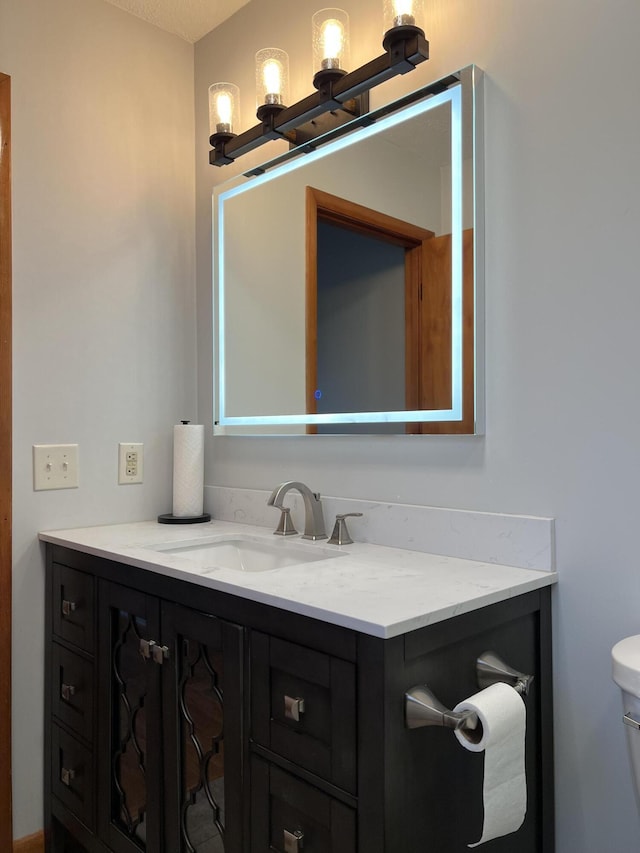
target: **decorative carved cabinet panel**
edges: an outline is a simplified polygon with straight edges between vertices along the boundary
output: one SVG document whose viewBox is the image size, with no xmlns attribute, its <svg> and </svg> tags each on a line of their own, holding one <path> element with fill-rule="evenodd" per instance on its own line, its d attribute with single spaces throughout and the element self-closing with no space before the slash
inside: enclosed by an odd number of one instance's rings
<svg viewBox="0 0 640 853">
<path fill-rule="evenodd" d="M 540 590 L 385 640 L 176 579 L 50 544 L 47 549 L 45 780 L 46 853 L 417 853 L 427 847 L 435 853 L 463 853 L 481 836 L 483 755 L 462 750 L 450 730 L 434 726 L 411 730 L 404 723 L 404 694 L 416 685 L 427 684 L 448 708 L 478 690 L 475 659 L 489 648 L 534 678 L 527 700 L 526 762 L 528 801 L 526 820 L 516 833 L 489 842 L 493 853 L 554 853 L 550 611 L 549 589 Z"/>
<path fill-rule="evenodd" d="M 163 684 L 163 719 L 165 723 L 164 751 L 174 772 L 165 776 L 167 802 L 179 805 L 165 812 L 166 849 L 187 853 L 230 853 L 241 850 L 242 830 L 241 796 L 242 788 L 242 629 L 219 619 L 172 604 L 164 602 L 162 608 L 163 636 L 175 652 L 174 661 Z"/>
<path fill-rule="evenodd" d="M 243 628 L 124 585 L 114 583 L 65 565 L 54 564 L 48 581 L 52 589 L 48 617 L 53 636 L 46 650 L 51 678 L 46 700 L 52 723 L 46 758 L 45 793 L 59 819 L 52 825 L 47 849 L 60 853 L 70 850 L 122 853 L 239 853 L 242 849 L 242 738 Z M 92 654 L 66 641 L 66 636 L 80 639 Z"/>
<path fill-rule="evenodd" d="M 98 808 L 100 833 L 117 853 L 159 849 L 160 840 L 161 796 L 158 787 L 162 774 L 160 679 L 163 671 L 150 655 L 149 643 L 160 636 L 159 602 L 152 597 L 106 582 L 99 582 L 98 639 L 99 746 L 98 767 L 101 780 L 108 783 L 99 799 Z"/>
</svg>

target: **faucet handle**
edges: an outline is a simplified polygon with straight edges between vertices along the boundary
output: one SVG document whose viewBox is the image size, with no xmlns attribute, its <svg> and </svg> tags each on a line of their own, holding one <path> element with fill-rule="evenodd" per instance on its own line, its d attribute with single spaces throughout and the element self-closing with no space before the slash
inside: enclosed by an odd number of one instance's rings
<svg viewBox="0 0 640 853">
<path fill-rule="evenodd" d="M 345 545 L 352 544 L 353 542 L 348 531 L 345 519 L 349 517 L 360 517 L 364 514 L 360 512 L 351 512 L 353 513 L 337 514 L 335 523 L 331 538 L 328 540 L 328 544 Z"/>
<path fill-rule="evenodd" d="M 278 526 L 274 532 L 274 535 L 283 535 L 281 536 L 295 535 L 298 533 L 290 517 L 290 507 L 279 507 L 281 510 L 281 516 Z"/>
</svg>

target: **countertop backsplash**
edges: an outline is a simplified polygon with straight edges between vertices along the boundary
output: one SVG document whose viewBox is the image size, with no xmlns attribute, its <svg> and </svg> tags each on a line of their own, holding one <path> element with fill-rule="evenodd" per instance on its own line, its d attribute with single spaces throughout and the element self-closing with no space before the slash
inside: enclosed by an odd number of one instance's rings
<svg viewBox="0 0 640 853">
<path fill-rule="evenodd" d="M 483 512 L 335 497 L 321 495 L 327 535 L 331 535 L 336 513 L 363 512 L 362 518 L 348 518 L 349 531 L 354 541 L 549 572 L 555 571 L 554 522 L 553 518 Z M 275 529 L 279 519 L 278 510 L 267 505 L 268 491 L 217 486 L 205 486 L 205 511 L 210 512 L 213 519 L 249 524 Z M 292 507 L 292 518 L 297 529 L 302 530 L 304 526 L 304 510 L 302 497 L 294 490 L 287 495 L 286 505 Z"/>
</svg>

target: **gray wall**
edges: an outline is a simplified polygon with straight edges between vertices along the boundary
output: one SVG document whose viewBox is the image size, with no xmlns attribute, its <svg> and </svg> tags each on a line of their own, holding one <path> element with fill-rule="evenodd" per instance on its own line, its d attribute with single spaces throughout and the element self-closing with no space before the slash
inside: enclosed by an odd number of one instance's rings
<svg viewBox="0 0 640 853">
<path fill-rule="evenodd" d="M 195 418 L 194 268 L 193 47 L 100 0 L 0 0 L 0 70 L 12 76 L 14 372 L 13 747 L 14 835 L 18 839 L 42 828 L 43 600 L 43 563 L 36 533 L 43 529 L 150 518 L 170 508 L 172 424 L 182 417 Z M 32 443 L 79 443 L 80 489 L 66 491 L 32 492 Z M 117 486 L 117 442 L 142 441 L 145 447 L 145 484 Z"/>
<path fill-rule="evenodd" d="M 431 0 L 426 28 L 433 59 L 375 96 L 379 98 L 425 83 L 473 61 L 486 71 L 487 417 L 485 437 L 257 438 L 214 437 L 207 448 L 207 483 L 268 489 L 284 479 L 301 479 L 326 494 L 483 510 L 556 516 L 559 583 L 554 606 L 558 853 L 637 849 L 640 833 L 626 760 L 618 694 L 610 678 L 610 648 L 620 637 L 640 631 L 640 579 L 637 538 L 640 400 L 637 377 L 640 355 L 637 235 L 640 224 L 640 120 L 634 82 L 640 15 L 638 0 L 540 0 L 534 4 L 508 0 Z M 229 78 L 242 87 L 244 127 L 252 125 L 253 54 L 271 43 L 290 51 L 293 99 L 310 93 L 309 19 L 318 5 L 310 0 L 261 0 L 250 4 L 196 45 L 196 106 L 199 418 L 211 423 L 210 306 L 210 195 L 213 184 L 232 173 L 207 166 L 207 85 Z M 381 3 L 351 0 L 354 66 L 380 53 Z"/>
</svg>

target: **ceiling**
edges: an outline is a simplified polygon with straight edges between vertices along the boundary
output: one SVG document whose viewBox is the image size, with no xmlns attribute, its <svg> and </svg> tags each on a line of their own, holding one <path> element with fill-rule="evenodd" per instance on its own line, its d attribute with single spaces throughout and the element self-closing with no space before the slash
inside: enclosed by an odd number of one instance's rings
<svg viewBox="0 0 640 853">
<path fill-rule="evenodd" d="M 112 4 L 169 32 L 177 35 L 191 43 L 197 41 L 246 4 L 250 0 L 105 0 Z"/>
</svg>

